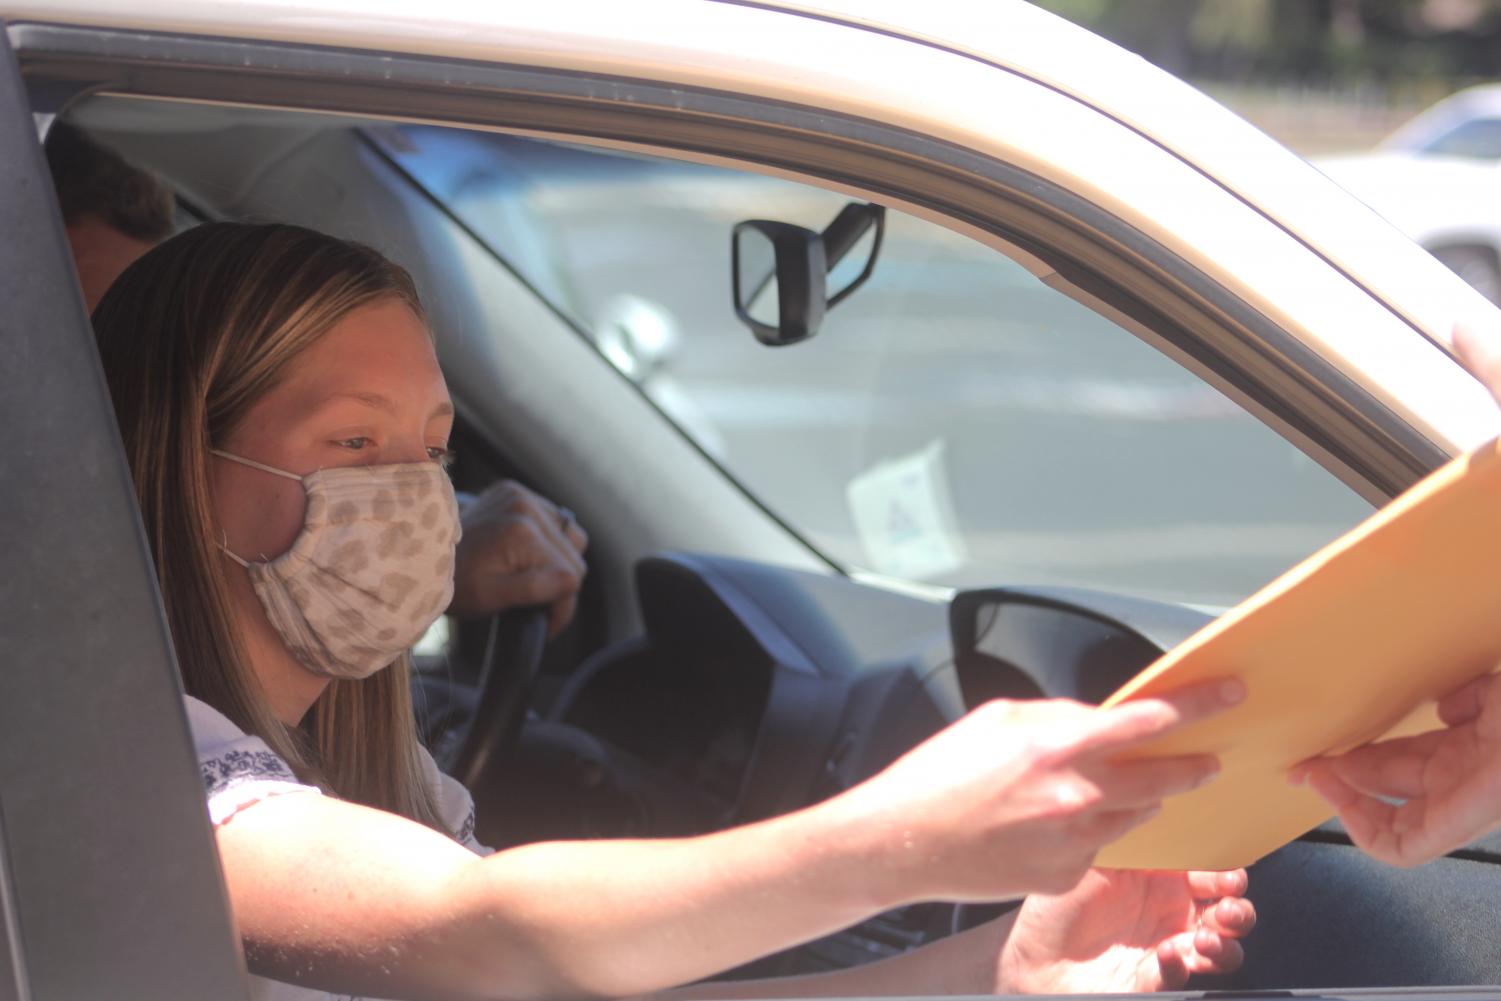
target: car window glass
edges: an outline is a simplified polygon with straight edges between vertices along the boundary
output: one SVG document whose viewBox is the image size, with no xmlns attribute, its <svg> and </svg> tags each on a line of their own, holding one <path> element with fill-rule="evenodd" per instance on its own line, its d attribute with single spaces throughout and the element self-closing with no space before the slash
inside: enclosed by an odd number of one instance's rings
<svg viewBox="0 0 1501 1001">
<path fill-rule="evenodd" d="M 1208 385 L 1112 322 L 1055 291 L 1003 254 L 927 221 L 889 211 L 883 248 L 870 282 L 830 312 L 816 337 L 791 347 L 764 347 L 735 319 L 731 301 L 730 232 L 737 220 L 772 219 L 821 230 L 849 199 L 817 187 L 740 171 L 508 136 L 415 126 L 381 134 L 388 153 L 589 335 L 601 352 L 759 499 L 837 563 L 910 580 L 960 586 L 1018 582 L 1089 586 L 1214 605 L 1234 603 L 1371 512 L 1369 505 L 1307 457 Z"/>
<path fill-rule="evenodd" d="M 1441 135 L 1426 146 L 1424 151 L 1431 154 L 1480 159 L 1501 159 L 1501 119 L 1490 118 L 1468 121 Z"/>
</svg>

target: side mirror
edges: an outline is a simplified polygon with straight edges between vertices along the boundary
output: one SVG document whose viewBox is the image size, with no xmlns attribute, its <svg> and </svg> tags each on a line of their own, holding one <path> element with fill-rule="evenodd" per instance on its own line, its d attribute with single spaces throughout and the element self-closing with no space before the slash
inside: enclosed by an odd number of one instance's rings
<svg viewBox="0 0 1501 1001">
<path fill-rule="evenodd" d="M 826 311 L 844 300 L 872 275 L 884 232 L 884 207 L 854 201 L 846 206 L 821 234 L 789 223 L 753 219 L 735 225 L 732 236 L 732 283 L 735 314 L 763 344 L 783 347 L 808 339 L 818 331 Z"/>
<path fill-rule="evenodd" d="M 828 288 L 832 290 L 825 309 L 832 309 L 867 281 L 873 272 L 884 233 L 885 208 L 874 204 L 851 202 L 845 206 L 819 237 L 825 248 L 828 271 Z"/>
<path fill-rule="evenodd" d="M 1213 621 L 1213 615 L 1178 605 L 1070 587 L 1007 587 L 958 592 L 950 602 L 949 619 L 955 670 L 966 705 L 972 708 L 992 699 L 1070 698 L 1097 704 L 1167 652 Z"/>
<path fill-rule="evenodd" d="M 732 242 L 732 281 L 736 315 L 762 343 L 772 346 L 793 344 L 811 337 L 821 325 L 826 307 L 826 255 L 819 233 L 791 224 L 765 220 L 748 220 L 734 226 Z"/>
</svg>

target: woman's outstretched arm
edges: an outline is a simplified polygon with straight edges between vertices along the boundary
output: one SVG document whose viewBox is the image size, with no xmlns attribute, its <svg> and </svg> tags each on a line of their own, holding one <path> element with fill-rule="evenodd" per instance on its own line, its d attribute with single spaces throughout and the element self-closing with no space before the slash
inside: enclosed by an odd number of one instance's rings
<svg viewBox="0 0 1501 1001">
<path fill-rule="evenodd" d="M 634 995 L 689 982 L 837 930 L 880 911 L 923 899 L 996 900 L 1036 891 L 1060 893 L 1080 882 L 1098 848 L 1154 813 L 1161 798 L 1200 785 L 1214 775 L 1215 763 L 1200 757 L 1119 762 L 1119 753 L 1173 728 L 1206 718 L 1239 700 L 1238 682 L 1215 682 L 1106 710 L 1060 701 L 988 703 L 920 746 L 871 780 L 815 807 L 744 827 L 684 840 L 545 842 L 478 859 L 435 831 L 381 812 L 319 796 L 296 794 L 266 799 L 219 827 L 217 837 L 235 915 L 255 973 L 328 989 L 386 997 L 520 999 Z"/>
</svg>

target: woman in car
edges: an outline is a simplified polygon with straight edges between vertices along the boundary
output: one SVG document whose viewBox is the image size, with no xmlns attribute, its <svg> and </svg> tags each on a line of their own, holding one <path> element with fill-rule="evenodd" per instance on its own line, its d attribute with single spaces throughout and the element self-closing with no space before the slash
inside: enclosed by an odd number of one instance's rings
<svg viewBox="0 0 1501 1001">
<path fill-rule="evenodd" d="M 443 464 L 454 413 L 410 276 L 372 250 L 292 226 L 212 223 L 171 238 L 125 270 L 94 312 L 96 331 L 188 695 L 188 711 L 235 918 L 260 998 L 310 998 L 320 992 L 420 998 L 618 996 L 668 989 L 834 931 L 889 908 L 921 900 L 996 900 L 1040 893 L 1007 918 L 878 964 L 814 977 L 747 984 L 709 983 L 683 989 L 702 997 L 1151 989 L 1238 966 L 1241 937 L 1254 921 L 1242 873 L 1087 873 L 1096 849 L 1153 814 L 1162 798 L 1212 779 L 1212 758 L 1120 762 L 1120 753 L 1166 730 L 1211 716 L 1241 698 L 1238 682 L 1223 681 L 1105 711 L 1067 702 L 993 703 L 976 710 L 859 787 L 788 816 L 692 839 L 534 844 L 490 855 L 474 841 L 471 799 L 457 782 L 440 775 L 414 734 L 406 650 L 449 602 L 459 518 Z"/>
</svg>

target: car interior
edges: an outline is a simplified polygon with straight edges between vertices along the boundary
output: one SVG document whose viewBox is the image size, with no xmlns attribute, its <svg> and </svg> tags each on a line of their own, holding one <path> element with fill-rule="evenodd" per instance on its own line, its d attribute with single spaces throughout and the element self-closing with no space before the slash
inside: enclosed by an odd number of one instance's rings
<svg viewBox="0 0 1501 1001">
<path fill-rule="evenodd" d="M 866 402 L 820 391 L 803 346 L 765 347 L 737 326 L 728 289 L 731 230 L 742 219 L 773 218 L 819 229 L 861 193 L 805 177 L 788 180 L 674 151 L 441 125 L 106 95 L 75 100 L 61 117 L 170 185 L 184 229 L 206 219 L 285 220 L 372 244 L 411 270 L 424 294 L 457 413 L 453 478 L 462 495 L 511 477 L 575 511 L 590 535 L 589 568 L 575 623 L 545 646 L 535 611 L 438 624 L 417 650 L 418 700 L 431 748 L 475 795 L 479 840 L 497 848 L 541 839 L 692 835 L 814 804 L 868 777 L 964 711 L 990 698 L 1072 697 L 1096 703 L 1226 608 L 1371 509 L 1339 485 L 1248 496 L 1244 503 L 1289 512 L 1249 544 L 1243 577 L 1177 586 L 1182 566 L 1214 562 L 1155 540 L 1150 557 L 1081 555 L 1066 529 L 1073 510 L 1053 504 L 1031 533 L 938 533 L 976 503 L 965 494 L 913 493 L 924 550 L 861 520 L 899 471 L 965 461 L 952 446 L 945 458 L 897 417 L 860 422 Z M 1250 894 L 1261 916 L 1242 971 L 1192 986 L 1196 990 L 1501 983 L 1501 837 L 1475 844 L 1421 870 L 1392 870 L 1367 860 L 1331 822 L 1253 867 Z M 734 972 L 749 977 L 826 970 L 894 955 L 1014 907 L 933 903 L 906 908 Z M 881 332 L 884 356 L 871 362 L 849 326 L 908 274 L 902 233 L 918 231 L 892 206 L 889 245 L 874 253 L 868 288 L 856 290 L 814 342 L 845 345 L 828 366 L 868 385 L 902 377 L 901 339 Z M 687 270 L 701 252 L 674 247 L 676 215 L 649 234 L 612 209 L 605 177 L 631 177 L 636 206 L 670 189 L 719 244 L 711 281 Z M 870 477 L 844 473 L 830 497 L 797 494 L 817 464 L 796 465 L 797 439 L 855 422 L 872 455 L 898 456 L 907 466 L 866 462 Z M 1094 386 L 1059 426 L 1096 436 L 1078 414 L 1189 413 L 1219 421 L 1224 398 L 1168 388 L 1147 399 Z M 1132 444 L 1121 439 L 1064 464 L 1128 495 Z M 680 294 L 589 283 L 645 263 Z M 733 345 L 722 358 L 683 347 L 711 321 Z M 1288 446 L 1274 461 L 1308 482 L 1328 476 Z M 1025 505 L 1031 474 L 1000 481 L 994 503 Z M 1061 390 L 1027 385 L 1010 391 L 1039 413 Z M 1020 556 L 1010 575 L 980 556 L 1003 543 Z M 957 264 L 922 271 L 961 284 L 972 280 Z M 731 380 L 728 371 L 766 373 L 759 389 Z M 1080 506 L 1098 505 L 1108 489 L 1075 490 Z M 692 308 L 659 305 L 674 294 L 697 297 Z M 1294 526 L 1301 504 L 1327 515 Z M 1161 581 L 1133 588 L 1140 567 Z M 1000 425 L 978 430 L 1004 444 Z"/>
</svg>

